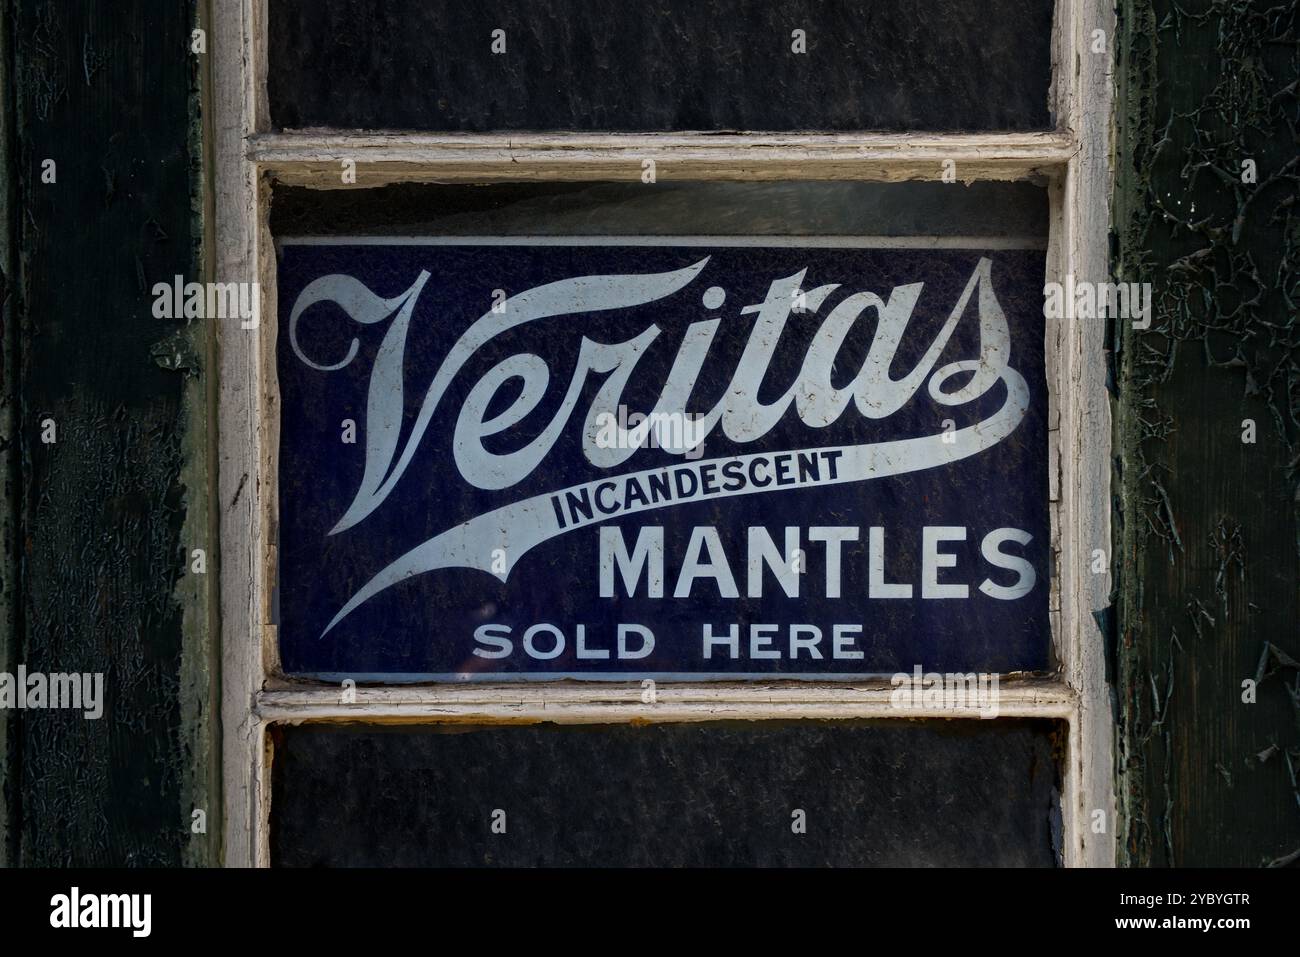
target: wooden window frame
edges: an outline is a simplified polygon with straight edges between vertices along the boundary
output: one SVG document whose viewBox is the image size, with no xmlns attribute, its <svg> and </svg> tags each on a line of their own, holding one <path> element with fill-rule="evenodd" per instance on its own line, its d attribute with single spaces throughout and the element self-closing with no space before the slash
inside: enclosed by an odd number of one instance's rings
<svg viewBox="0 0 1300 957">
<path fill-rule="evenodd" d="M 976 710 L 892 710 L 888 681 L 767 681 L 663 683 L 653 705 L 642 704 L 640 681 L 587 683 L 473 683 L 357 688 L 355 703 L 342 704 L 338 686 L 279 678 L 277 637 L 270 610 L 275 561 L 277 405 L 274 363 L 276 316 L 275 256 L 268 221 L 270 182 L 338 187 L 342 159 L 355 160 L 357 187 L 407 181 L 457 182 L 639 179 L 642 159 L 654 158 L 660 177 L 687 180 L 937 180 L 946 159 L 955 161 L 958 180 L 1045 178 L 1050 204 L 1047 279 L 1105 281 L 1108 277 L 1113 12 L 1103 0 L 1056 0 L 1051 94 L 1058 128 L 1053 132 L 957 134 L 427 134 L 270 131 L 266 93 L 266 0 L 224 0 L 214 7 L 210 116 L 214 229 L 209 269 L 219 281 L 259 281 L 262 295 L 260 325 L 250 330 L 233 321 L 219 326 L 217 384 L 220 556 L 224 864 L 228 866 L 269 865 L 270 726 L 308 721 L 617 723 L 789 718 L 974 718 Z M 1062 788 L 1063 862 L 1066 866 L 1114 866 L 1116 838 L 1112 714 L 1102 635 L 1093 617 L 1110 596 L 1110 417 L 1104 320 L 1048 320 L 1045 352 L 1049 387 L 1049 469 L 1054 571 L 1050 599 L 1053 647 L 1060 671 L 1050 678 L 1006 678 L 1001 682 L 1000 717 L 1055 718 L 1068 726 Z M 1107 556 L 1107 572 L 1091 572 L 1097 548 Z M 1097 30 L 1103 30 L 1104 56 L 1090 53 Z"/>
</svg>

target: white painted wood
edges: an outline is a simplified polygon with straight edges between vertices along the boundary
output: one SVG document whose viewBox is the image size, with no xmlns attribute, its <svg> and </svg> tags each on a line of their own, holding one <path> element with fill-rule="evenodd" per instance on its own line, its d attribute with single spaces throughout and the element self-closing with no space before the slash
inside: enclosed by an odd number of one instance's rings
<svg viewBox="0 0 1300 957">
<path fill-rule="evenodd" d="M 262 325 L 256 332 L 225 326 L 219 333 L 221 567 L 225 864 L 263 867 L 269 862 L 269 723 L 315 721 L 420 722 L 562 722 L 697 721 L 722 719 L 975 717 L 969 710 L 903 711 L 890 707 L 888 682 L 845 684 L 789 682 L 659 683 L 650 705 L 639 682 L 600 684 L 575 682 L 357 687 L 355 703 L 344 704 L 338 687 L 278 680 L 278 649 L 267 606 L 274 563 L 278 410 L 273 358 L 275 303 L 266 178 L 319 187 L 341 187 L 342 160 L 355 161 L 358 187 L 401 181 L 639 180 L 644 159 L 655 159 L 657 176 L 681 179 L 762 180 L 791 179 L 938 180 L 945 160 L 955 161 L 958 180 L 1046 178 L 1054 201 L 1047 264 L 1050 277 L 1106 280 L 1111 56 L 1089 56 L 1093 28 L 1113 37 L 1113 19 L 1104 0 L 1058 0 L 1052 97 L 1061 132 L 1027 134 L 918 134 L 424 135 L 322 131 L 267 133 L 265 0 L 231 0 L 214 22 L 215 156 L 217 278 L 223 281 L 257 279 L 263 283 Z M 1054 547 L 1059 555 L 1050 602 L 1059 677 L 1005 679 L 1000 689 L 1000 716 L 1053 718 L 1070 724 L 1063 791 L 1064 857 L 1066 865 L 1110 865 L 1115 861 L 1112 731 L 1101 639 L 1091 614 L 1107 603 L 1109 576 L 1089 573 L 1091 548 L 1109 549 L 1109 406 L 1104 384 L 1104 323 L 1082 320 L 1048 327 L 1050 493 Z M 1091 833 L 1093 808 L 1106 811 L 1106 834 Z"/>
<path fill-rule="evenodd" d="M 1067 864 L 1079 866 L 1114 866 L 1116 858 L 1112 694 L 1105 680 L 1105 648 L 1094 614 L 1108 606 L 1112 576 L 1092 571 L 1094 549 L 1103 550 L 1107 570 L 1112 562 L 1110 526 L 1111 420 L 1106 378 L 1106 322 L 1094 319 L 1058 320 L 1059 471 L 1063 508 L 1060 539 L 1060 596 L 1065 679 L 1076 694 L 1078 711 L 1071 722 L 1063 807 Z M 1065 117 L 1078 146 L 1067 163 L 1060 214 L 1062 223 L 1058 278 L 1073 275 L 1076 281 L 1104 282 L 1109 279 L 1108 253 L 1109 211 L 1112 178 L 1110 141 L 1113 89 L 1114 12 L 1105 0 L 1060 0 L 1059 10 L 1066 25 L 1059 62 L 1065 66 Z M 1093 52 L 1097 30 L 1103 31 L 1105 52 Z M 1104 832 L 1094 833 L 1094 813 L 1104 814 Z"/>
<path fill-rule="evenodd" d="M 644 160 L 653 159 L 658 179 L 759 180 L 820 179 L 896 180 L 941 178 L 944 161 L 953 160 L 958 181 L 1027 179 L 1067 162 L 1073 146 L 1070 137 L 1061 133 L 785 135 L 763 134 L 538 134 L 434 135 L 391 133 L 352 134 L 310 131 L 256 135 L 250 142 L 249 157 L 262 170 L 289 184 L 343 188 L 344 160 L 356 163 L 356 187 L 415 181 L 476 182 L 547 180 L 641 180 Z"/>
<path fill-rule="evenodd" d="M 265 674 L 260 641 L 265 620 L 265 553 L 261 514 L 265 475 L 262 454 L 263 431 L 260 330 L 243 329 L 239 322 L 224 322 L 218 329 L 219 406 L 218 411 L 218 500 L 221 547 L 220 551 L 224 864 L 228 866 L 258 866 L 266 863 L 265 821 L 268 805 L 265 787 L 264 728 L 254 705 Z M 216 246 L 215 279 L 222 282 L 259 280 L 261 256 L 256 168 L 244 160 L 245 140 L 255 127 L 255 83 L 257 50 L 254 25 L 259 0 L 239 0 L 224 6 L 213 22 L 213 76 L 215 112 L 213 119 L 213 173 Z"/>
<path fill-rule="evenodd" d="M 258 697 L 258 714 L 264 722 L 457 720 L 462 721 L 549 721 L 559 723 L 664 722 L 790 718 L 981 718 L 976 706 L 897 708 L 890 701 L 894 689 L 887 679 L 850 685 L 802 682 L 653 683 L 652 703 L 646 683 L 639 681 L 612 683 L 575 683 L 483 684 L 356 687 L 349 702 L 341 685 L 268 690 Z M 1058 681 L 1039 678 L 1009 678 L 999 684 L 998 717 L 1048 717 L 1068 720 L 1076 708 L 1074 693 Z"/>
</svg>

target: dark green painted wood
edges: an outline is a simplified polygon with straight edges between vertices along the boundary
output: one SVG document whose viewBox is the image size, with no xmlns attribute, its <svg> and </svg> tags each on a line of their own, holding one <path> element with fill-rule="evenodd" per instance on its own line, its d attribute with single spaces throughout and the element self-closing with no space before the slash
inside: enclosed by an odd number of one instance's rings
<svg viewBox="0 0 1300 957">
<path fill-rule="evenodd" d="M 1119 601 L 1119 753 L 1122 861 L 1134 865 L 1263 865 L 1300 852 L 1300 700 L 1295 659 L 1300 659 L 1300 542 L 1297 537 L 1297 455 L 1300 450 L 1300 289 L 1295 268 L 1300 236 L 1298 139 L 1300 51 L 1295 3 L 1229 0 L 1182 6 L 1206 12 L 1188 16 L 1169 0 L 1126 0 L 1120 6 L 1115 217 L 1119 279 L 1154 283 L 1154 323 L 1146 332 L 1119 325 Z M 1260 678 L 1256 704 L 1243 703 L 1243 680 Z M 1246 158 L 1257 162 L 1258 183 L 1241 182 Z M 1242 443 L 1245 419 L 1255 422 L 1257 442 Z"/>
<path fill-rule="evenodd" d="M 104 672 L 106 709 L 100 721 L 57 710 L 15 712 L 17 750 L 8 768 L 18 804 L 19 862 L 28 865 L 172 865 L 210 860 L 211 837 L 192 834 L 190 808 L 212 804 L 208 669 L 193 667 L 207 652 L 205 629 L 176 601 L 191 546 L 194 514 L 204 517 L 204 489 L 184 484 L 183 471 L 203 446 L 191 427 L 198 358 L 167 369 L 153 354 L 159 342 L 184 330 L 152 316 L 152 284 L 179 274 L 195 279 L 198 260 L 197 61 L 189 49 L 197 10 L 192 2 L 64 0 L 58 4 L 18 2 L 11 15 L 18 140 L 13 160 L 17 191 L 21 330 L 19 337 L 21 488 L 21 643 L 13 655 L 33 672 Z M 57 442 L 41 442 L 41 422 L 54 420 Z M 41 182 L 42 161 L 55 161 L 56 182 Z"/>
<path fill-rule="evenodd" d="M 17 442 L 18 411 L 17 356 L 17 264 L 14 165 L 14 82 L 11 20 L 6 9 L 0 16 L 0 671 L 13 672 L 19 639 L 18 588 L 19 548 Z M 16 860 L 17 842 L 16 816 L 17 802 L 15 767 L 14 723 L 8 711 L 0 709 L 0 867 L 7 867 Z"/>
</svg>

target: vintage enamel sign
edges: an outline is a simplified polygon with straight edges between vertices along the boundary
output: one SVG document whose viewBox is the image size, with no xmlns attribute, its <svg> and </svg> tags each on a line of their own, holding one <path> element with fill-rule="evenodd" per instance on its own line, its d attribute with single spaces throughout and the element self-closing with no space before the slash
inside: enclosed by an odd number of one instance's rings
<svg viewBox="0 0 1300 957">
<path fill-rule="evenodd" d="M 290 240 L 280 244 L 277 355 L 280 403 L 278 625 L 284 671 L 334 679 L 844 677 L 928 669 L 970 671 L 1036 670 L 1048 664 L 1047 396 L 1043 361 L 1043 252 L 990 241 L 749 238 L 479 238 L 413 240 Z"/>
</svg>

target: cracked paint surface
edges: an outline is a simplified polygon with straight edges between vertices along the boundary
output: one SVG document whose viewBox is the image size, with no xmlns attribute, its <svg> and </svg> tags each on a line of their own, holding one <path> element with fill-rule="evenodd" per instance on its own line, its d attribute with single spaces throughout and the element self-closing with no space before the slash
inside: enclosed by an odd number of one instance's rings
<svg viewBox="0 0 1300 957">
<path fill-rule="evenodd" d="M 209 540 L 206 380 L 209 329 L 152 318 L 151 285 L 199 269 L 201 229 L 199 67 L 187 51 L 197 5 L 115 4 L 109 17 L 93 2 L 16 6 L 5 72 L 14 78 L 17 138 L 9 143 L 16 203 L 7 223 L 16 249 L 15 334 L 5 339 L 7 387 L 17 391 L 15 476 L 7 489 L 17 535 L 5 572 L 18 622 L 6 622 L 6 660 L 40 672 L 103 672 L 106 709 L 101 720 L 84 720 L 78 711 L 26 711 L 12 719 L 4 762 L 11 861 L 24 865 L 141 866 L 212 863 L 218 814 L 209 583 L 215 579 L 215 543 Z M 190 555 L 201 546 L 210 551 L 208 576 L 190 574 Z M 190 825 L 195 807 L 208 812 L 208 832 L 196 835 Z M 56 441 L 41 441 L 44 420 L 54 423 Z M 41 179 L 45 160 L 53 160 L 54 182 Z"/>
<path fill-rule="evenodd" d="M 1118 647 L 1121 701 L 1118 740 L 1121 864 L 1267 866 L 1294 861 L 1300 838 L 1295 771 L 1300 744 L 1295 657 L 1300 650 L 1297 608 L 1300 544 L 1297 538 L 1297 470 L 1300 435 L 1300 329 L 1295 262 L 1300 223 L 1295 204 L 1300 187 L 1297 7 L 1293 4 L 1221 0 L 1195 5 L 1160 1 L 1120 3 L 1117 75 L 1117 179 L 1113 213 L 1117 279 L 1153 283 L 1154 314 L 1151 329 L 1115 329 L 1120 375 L 1116 443 L 1120 490 L 1116 522 L 1121 550 Z M 1247 680 L 1256 683 L 1254 704 L 1245 702 Z"/>
</svg>

